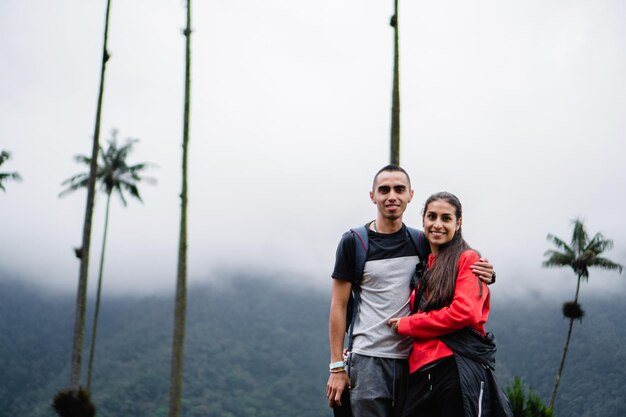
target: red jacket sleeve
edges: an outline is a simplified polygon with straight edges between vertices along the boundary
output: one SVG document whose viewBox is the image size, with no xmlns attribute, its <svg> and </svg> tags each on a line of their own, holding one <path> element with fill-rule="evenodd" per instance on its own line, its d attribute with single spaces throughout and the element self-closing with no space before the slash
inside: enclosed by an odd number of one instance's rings
<svg viewBox="0 0 626 417">
<path fill-rule="evenodd" d="M 470 250 L 462 253 L 458 262 L 458 274 L 453 299 L 450 305 L 441 309 L 427 312 L 420 312 L 401 319 L 398 326 L 398 332 L 403 335 L 418 338 L 434 338 L 467 327 L 474 327 L 478 324 L 486 322 L 488 306 L 487 301 L 489 291 L 486 285 L 479 280 L 469 267 L 479 260 L 479 255 L 475 252 Z M 479 287 L 483 285 L 482 296 Z"/>
</svg>

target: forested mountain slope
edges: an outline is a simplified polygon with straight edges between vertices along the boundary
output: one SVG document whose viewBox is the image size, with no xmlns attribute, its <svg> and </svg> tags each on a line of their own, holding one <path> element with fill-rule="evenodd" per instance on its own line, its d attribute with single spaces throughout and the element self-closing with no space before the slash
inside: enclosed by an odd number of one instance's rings
<svg viewBox="0 0 626 417">
<path fill-rule="evenodd" d="M 328 293 L 257 279 L 229 277 L 230 284 L 190 288 L 183 403 L 183 415 L 187 417 L 213 416 L 224 417 L 317 417 L 330 415 L 324 395 L 328 358 L 327 333 Z M 171 297 L 123 298 L 106 296 L 103 300 L 94 374 L 93 395 L 100 417 L 158 417 L 167 415 L 167 408 L 173 301 Z M 49 403 L 56 390 L 68 385 L 74 296 L 52 296 L 8 282 L 4 277 L 0 282 L 0 405 L 0 416 L 53 416 Z M 608 295 L 604 298 L 581 300 L 587 312 L 582 324 L 576 323 L 557 403 L 557 417 L 621 417 L 626 415 L 626 406 L 623 400 L 626 393 L 626 327 L 622 322 L 626 309 L 620 297 Z M 495 297 L 489 329 L 496 333 L 498 344 L 498 375 L 505 385 L 518 374 L 546 400 L 555 375 L 567 325 L 560 312 L 560 301 L 532 300 L 500 301 Z"/>
</svg>

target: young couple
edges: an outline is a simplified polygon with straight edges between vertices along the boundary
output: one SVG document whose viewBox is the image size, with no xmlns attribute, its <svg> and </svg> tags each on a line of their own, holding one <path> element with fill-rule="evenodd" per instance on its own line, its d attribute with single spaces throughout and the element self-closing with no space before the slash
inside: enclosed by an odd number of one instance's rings
<svg viewBox="0 0 626 417">
<path fill-rule="evenodd" d="M 430 251 L 426 269 L 412 290 L 411 285 L 419 259 L 416 244 L 401 219 L 413 195 L 409 175 L 399 166 L 387 165 L 375 175 L 370 198 L 377 208 L 376 219 L 366 225 L 368 244 L 367 256 L 361 277 L 355 277 L 357 241 L 353 232 L 345 232 L 338 246 L 334 271 L 329 321 L 330 371 L 326 392 L 330 407 L 340 406 L 343 392 L 348 389 L 353 417 L 454 417 L 506 415 L 506 400 L 495 383 L 491 371 L 495 365 L 495 344 L 484 328 L 489 312 L 490 299 L 488 285 L 495 277 L 492 265 L 468 246 L 461 235 L 462 211 L 460 201 L 451 193 L 437 193 L 428 198 L 423 209 L 424 236 Z M 352 348 L 349 354 L 349 366 L 344 361 L 344 340 L 348 302 L 356 281 L 360 297 L 352 329 Z M 505 408 L 504 414 L 495 412 L 495 408 Z"/>
</svg>

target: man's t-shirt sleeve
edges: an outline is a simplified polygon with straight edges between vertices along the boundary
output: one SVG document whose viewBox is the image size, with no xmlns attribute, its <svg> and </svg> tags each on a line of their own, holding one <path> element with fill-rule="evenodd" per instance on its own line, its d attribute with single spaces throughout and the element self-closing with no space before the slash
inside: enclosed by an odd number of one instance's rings
<svg viewBox="0 0 626 417">
<path fill-rule="evenodd" d="M 332 274 L 332 278 L 339 279 L 351 282 L 354 282 L 355 266 L 355 241 L 350 231 L 344 233 L 337 247 L 335 265 L 334 270 Z"/>
</svg>

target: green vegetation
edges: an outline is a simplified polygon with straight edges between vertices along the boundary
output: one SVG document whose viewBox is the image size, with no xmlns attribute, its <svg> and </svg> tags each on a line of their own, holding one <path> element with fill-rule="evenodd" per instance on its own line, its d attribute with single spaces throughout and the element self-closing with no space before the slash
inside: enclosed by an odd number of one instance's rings
<svg viewBox="0 0 626 417">
<path fill-rule="evenodd" d="M 621 274 L 622 266 L 600 255 L 613 247 L 613 241 L 604 238 L 599 232 L 590 239 L 583 223 L 579 218 L 573 221 L 573 231 L 570 245 L 556 236 L 549 234 L 547 239 L 555 245 L 557 249 L 552 249 L 545 252 L 546 259 L 543 263 L 543 267 L 571 267 L 577 275 L 577 283 L 574 301 L 564 303 L 562 312 L 569 321 L 568 330 L 559 366 L 548 406 L 553 409 L 570 342 L 574 319 L 582 319 L 584 312 L 578 303 L 581 280 L 587 281 L 589 277 L 589 267 L 595 267 L 610 270 L 618 270 Z"/>
<path fill-rule="evenodd" d="M 532 392 L 532 388 L 528 388 L 528 393 L 526 393 L 526 389 L 520 377 L 515 377 L 511 385 L 507 389 L 507 395 L 510 402 L 514 417 L 553 417 L 553 412 L 551 408 L 547 407 L 537 395 Z"/>
<path fill-rule="evenodd" d="M 52 407 L 60 417 L 95 417 L 95 408 L 91 402 L 90 393 L 83 389 L 76 391 L 70 389 L 66 390 L 62 390 L 53 397 Z"/>
</svg>

